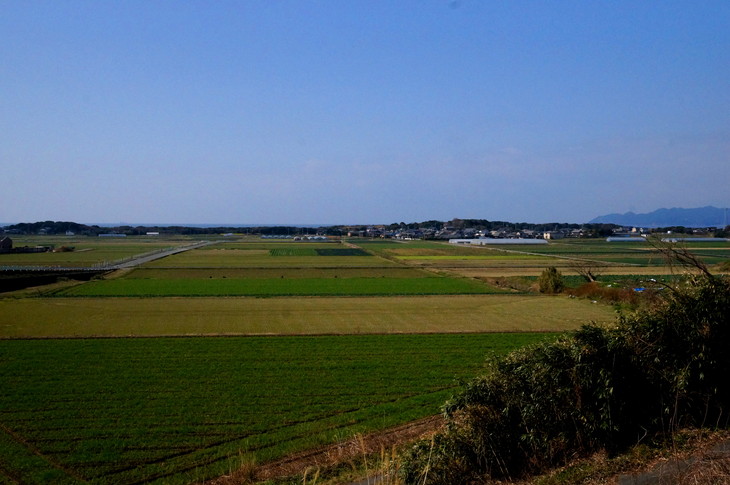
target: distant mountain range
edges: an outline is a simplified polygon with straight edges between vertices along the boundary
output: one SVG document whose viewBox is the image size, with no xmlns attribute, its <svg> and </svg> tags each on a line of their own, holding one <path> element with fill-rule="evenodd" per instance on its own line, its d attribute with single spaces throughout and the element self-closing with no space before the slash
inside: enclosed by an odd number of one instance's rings
<svg viewBox="0 0 730 485">
<path fill-rule="evenodd" d="M 592 219 L 589 223 L 605 223 L 636 227 L 645 227 L 649 228 L 682 226 L 687 227 L 725 227 L 729 222 L 730 210 L 711 206 L 687 209 L 681 208 L 659 209 L 649 213 L 639 214 L 632 212 L 621 214 L 609 214 Z"/>
</svg>

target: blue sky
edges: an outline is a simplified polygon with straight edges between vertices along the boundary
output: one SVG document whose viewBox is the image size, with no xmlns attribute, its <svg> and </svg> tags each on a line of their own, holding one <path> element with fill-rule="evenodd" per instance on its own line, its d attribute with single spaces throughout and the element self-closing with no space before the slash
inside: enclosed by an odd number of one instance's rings
<svg viewBox="0 0 730 485">
<path fill-rule="evenodd" d="M 612 212 L 647 212 L 663 207 L 730 206 L 730 1 L 554 1 L 330 0 L 148 1 L 0 0 L 0 192 L 3 196 L 0 221 L 65 220 L 106 223 L 169 223 L 366 224 L 474 218 L 520 222 L 581 222 Z"/>
</svg>

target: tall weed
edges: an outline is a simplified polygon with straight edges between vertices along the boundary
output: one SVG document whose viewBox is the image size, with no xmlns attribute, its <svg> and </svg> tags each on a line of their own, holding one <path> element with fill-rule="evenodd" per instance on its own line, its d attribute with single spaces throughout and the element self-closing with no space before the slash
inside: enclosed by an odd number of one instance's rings
<svg viewBox="0 0 730 485">
<path fill-rule="evenodd" d="M 620 317 L 614 325 L 607 327 L 590 324 L 555 341 L 525 348 L 490 363 L 487 372 L 473 380 L 443 407 L 448 429 L 430 441 L 416 444 L 408 453 L 401 470 L 405 483 L 424 484 L 466 484 L 488 477 L 498 479 L 523 477 L 599 450 L 618 452 L 648 437 L 669 436 L 680 426 L 727 426 L 730 407 L 730 351 L 730 281 L 703 271 L 666 290 L 658 303 Z"/>
</svg>

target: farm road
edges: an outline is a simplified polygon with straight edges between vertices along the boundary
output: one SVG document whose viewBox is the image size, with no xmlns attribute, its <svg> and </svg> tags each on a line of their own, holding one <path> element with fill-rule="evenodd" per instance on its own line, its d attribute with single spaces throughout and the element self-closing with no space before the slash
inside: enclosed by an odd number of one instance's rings
<svg viewBox="0 0 730 485">
<path fill-rule="evenodd" d="M 128 269 L 159 259 L 183 252 L 211 245 L 218 243 L 215 241 L 201 241 L 199 242 L 185 246 L 172 248 L 167 250 L 143 254 L 118 264 L 114 265 L 114 269 Z"/>
</svg>

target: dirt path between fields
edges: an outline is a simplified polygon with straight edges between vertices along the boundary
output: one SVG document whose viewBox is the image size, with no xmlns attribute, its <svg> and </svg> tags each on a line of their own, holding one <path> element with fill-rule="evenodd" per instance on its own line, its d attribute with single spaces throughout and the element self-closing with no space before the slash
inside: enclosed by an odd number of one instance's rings
<svg viewBox="0 0 730 485">
<path fill-rule="evenodd" d="M 412 441 L 435 432 L 443 426 L 443 419 L 440 415 L 426 418 L 376 433 L 354 437 L 348 440 L 324 447 L 306 451 L 255 467 L 244 467 L 231 474 L 222 476 L 202 483 L 205 485 L 227 485 L 253 483 L 305 473 L 308 468 L 328 467 L 349 461 L 355 458 L 365 455 L 379 452 L 383 449 L 389 449 L 394 446 Z"/>
</svg>

